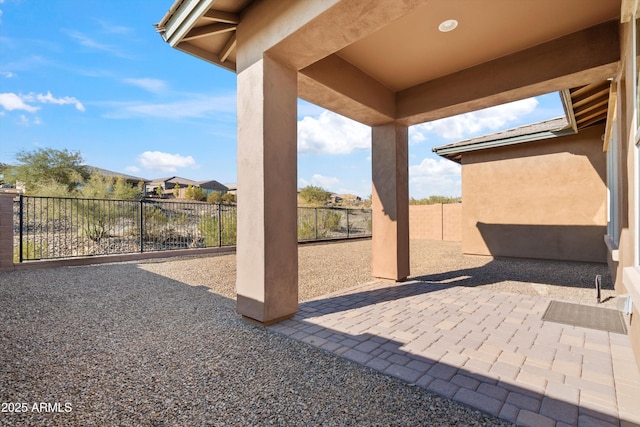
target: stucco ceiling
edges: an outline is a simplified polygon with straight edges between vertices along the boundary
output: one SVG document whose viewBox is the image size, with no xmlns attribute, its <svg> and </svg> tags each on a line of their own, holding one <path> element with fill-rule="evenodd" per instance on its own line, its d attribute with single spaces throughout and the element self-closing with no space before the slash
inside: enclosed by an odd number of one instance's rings
<svg viewBox="0 0 640 427">
<path fill-rule="evenodd" d="M 468 0 L 433 0 L 400 19 L 339 51 L 338 55 L 395 91 L 401 90 L 507 55 L 616 18 L 620 12 L 620 3 L 613 0 L 492 0 L 488 1 Z M 438 30 L 439 23 L 451 19 L 458 20 L 458 26 L 454 31 L 443 33 Z"/>
<path fill-rule="evenodd" d="M 237 73 L 248 64 L 238 64 L 236 31 L 251 35 L 253 43 L 261 28 L 268 28 L 264 48 L 276 59 L 299 71 L 299 97 L 370 125 L 395 119 L 406 124 L 413 124 L 556 90 L 573 88 L 596 83 L 613 76 L 619 58 L 617 26 L 604 24 L 619 22 L 622 0 L 373 0 L 366 2 L 341 0 L 248 0 L 178 0 L 156 28 L 172 46 Z M 439 23 L 449 19 L 458 20 L 457 29 L 445 33 L 438 30 Z"/>
</svg>

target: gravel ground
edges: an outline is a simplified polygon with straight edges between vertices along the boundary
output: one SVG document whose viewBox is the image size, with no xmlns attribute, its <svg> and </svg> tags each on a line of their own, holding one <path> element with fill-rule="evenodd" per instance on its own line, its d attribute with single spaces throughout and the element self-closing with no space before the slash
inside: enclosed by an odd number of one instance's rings
<svg viewBox="0 0 640 427">
<path fill-rule="evenodd" d="M 123 426 L 206 425 L 234 426 L 257 425 L 502 425 L 501 421 L 315 348 L 242 321 L 234 309 L 235 255 L 225 255 L 66 268 L 0 273 L 0 402 L 26 403 L 27 413 L 0 412 L 0 425 L 119 425 Z M 461 256 L 459 243 L 421 241 L 412 243 L 412 273 L 421 279 L 519 293 L 592 303 L 594 299 L 592 284 L 595 274 L 607 274 L 604 265 L 506 260 Z M 370 281 L 370 241 L 300 246 L 300 299 L 303 300 Z M 15 405 L 3 405 L 2 410 L 15 410 Z M 40 402 L 51 404 L 41 412 Z"/>
</svg>

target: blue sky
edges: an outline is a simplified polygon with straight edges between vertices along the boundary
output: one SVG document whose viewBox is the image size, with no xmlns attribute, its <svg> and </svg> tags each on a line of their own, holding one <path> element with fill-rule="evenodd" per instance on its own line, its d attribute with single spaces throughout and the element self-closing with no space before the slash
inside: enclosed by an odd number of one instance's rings
<svg viewBox="0 0 640 427">
<path fill-rule="evenodd" d="M 80 151 L 87 164 L 151 179 L 175 175 L 196 180 L 214 179 L 224 183 L 236 182 L 236 83 L 234 74 L 169 47 L 155 31 L 153 25 L 163 17 L 174 0 L 46 0 L 0 0 L 0 163 L 14 163 L 16 152 L 44 147 Z M 431 153 L 431 147 L 562 115 L 562 108 L 556 93 L 480 111 L 410 127 L 409 163 L 410 167 L 410 197 L 419 198 L 435 195 L 457 196 L 461 194 L 460 167 Z M 298 186 L 318 185 L 336 193 L 350 193 L 365 197 L 371 194 L 371 149 L 369 128 L 300 100 L 298 111 Z"/>
</svg>

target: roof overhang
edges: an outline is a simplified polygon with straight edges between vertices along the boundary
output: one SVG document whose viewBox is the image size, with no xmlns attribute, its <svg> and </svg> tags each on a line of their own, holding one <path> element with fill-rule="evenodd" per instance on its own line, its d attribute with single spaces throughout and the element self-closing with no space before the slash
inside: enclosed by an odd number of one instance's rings
<svg viewBox="0 0 640 427">
<path fill-rule="evenodd" d="M 177 0 L 156 27 L 165 41 L 175 48 L 237 73 L 267 55 L 298 72 L 298 95 L 305 100 L 368 125 L 377 125 L 394 121 L 406 125 L 417 124 L 551 92 L 591 85 L 618 75 L 620 68 L 620 21 L 623 8 L 635 7 L 637 0 L 539 0 L 534 2 L 451 0 L 371 0 L 364 2 L 341 0 Z M 439 21 L 453 17 L 461 22 L 450 34 L 437 31 Z"/>
<path fill-rule="evenodd" d="M 559 91 L 565 114 L 564 117 L 539 122 L 495 133 L 453 143 L 434 147 L 432 151 L 441 156 L 458 163 L 462 163 L 462 155 L 467 152 L 482 150 L 538 141 L 575 134 L 583 129 L 598 124 L 612 121 L 609 105 L 611 94 L 611 80 L 602 81 L 576 88 Z M 611 102 L 615 103 L 615 98 Z"/>
</svg>

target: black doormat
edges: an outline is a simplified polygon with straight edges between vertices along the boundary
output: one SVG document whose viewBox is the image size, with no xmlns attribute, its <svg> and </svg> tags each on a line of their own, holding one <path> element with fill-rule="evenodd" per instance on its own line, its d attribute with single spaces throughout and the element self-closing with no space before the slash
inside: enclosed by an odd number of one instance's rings
<svg viewBox="0 0 640 427">
<path fill-rule="evenodd" d="M 575 326 L 621 334 L 627 334 L 627 329 L 625 321 L 621 312 L 617 310 L 585 305 L 555 301 L 551 301 L 543 316 L 542 320 L 547 321 Z"/>
</svg>

